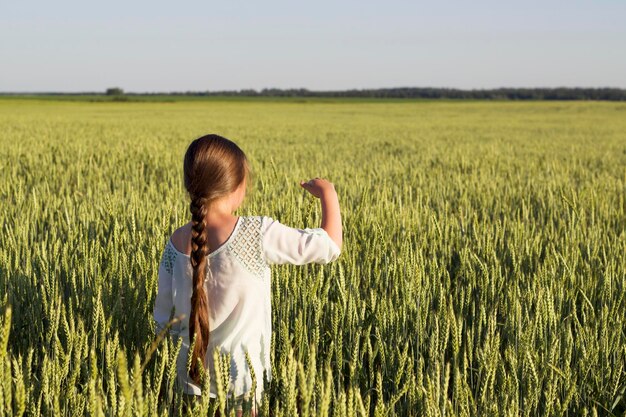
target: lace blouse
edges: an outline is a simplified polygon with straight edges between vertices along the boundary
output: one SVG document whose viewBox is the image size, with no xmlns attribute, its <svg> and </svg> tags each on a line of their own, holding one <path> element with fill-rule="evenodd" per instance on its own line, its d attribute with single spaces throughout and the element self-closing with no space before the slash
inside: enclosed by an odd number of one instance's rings
<svg viewBox="0 0 626 417">
<path fill-rule="evenodd" d="M 251 392 L 252 381 L 245 355 L 247 350 L 256 378 L 258 399 L 263 390 L 263 371 L 271 381 L 270 351 L 271 331 L 270 265 L 286 263 L 300 265 L 308 263 L 324 264 L 336 260 L 340 253 L 339 248 L 323 228 L 310 228 L 300 229 L 289 227 L 268 216 L 240 216 L 229 238 L 220 246 L 208 255 L 209 265 L 204 283 L 209 300 L 210 335 L 206 358 L 211 377 L 210 396 L 217 397 L 213 360 L 213 351 L 217 348 L 222 353 L 231 353 L 229 394 L 237 396 Z M 157 331 L 162 330 L 171 317 L 185 314 L 183 319 L 170 327 L 170 334 L 182 337 L 182 344 L 177 360 L 177 380 L 185 393 L 201 395 L 201 387 L 189 377 L 186 366 L 190 347 L 189 328 L 190 301 L 192 293 L 192 269 L 189 256 L 177 250 L 169 239 L 163 251 L 158 272 L 158 290 L 153 311 Z"/>
</svg>

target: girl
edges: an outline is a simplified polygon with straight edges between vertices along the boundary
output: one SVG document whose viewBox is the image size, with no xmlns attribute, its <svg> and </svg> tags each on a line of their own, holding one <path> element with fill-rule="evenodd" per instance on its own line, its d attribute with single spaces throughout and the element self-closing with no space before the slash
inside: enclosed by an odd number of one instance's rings
<svg viewBox="0 0 626 417">
<path fill-rule="evenodd" d="M 184 184 L 190 199 L 191 221 L 173 232 L 165 246 L 159 268 L 158 290 L 153 311 L 156 326 L 160 331 L 166 326 L 172 314 L 182 319 L 170 327 L 170 334 L 182 336 L 182 346 L 177 359 L 177 381 L 184 393 L 197 398 L 201 393 L 199 357 L 210 374 L 210 397 L 217 397 L 213 356 L 215 348 L 221 353 L 230 353 L 230 382 L 228 395 L 235 394 L 238 417 L 242 415 L 241 404 L 249 398 L 254 397 L 254 416 L 263 391 L 263 374 L 271 379 L 270 352 L 271 326 L 270 284 L 271 278 L 270 265 L 287 263 L 300 265 L 313 262 L 324 264 L 337 259 L 342 248 L 342 228 L 338 198 L 333 184 L 319 177 L 299 184 L 321 202 L 322 216 L 321 227 L 300 229 L 289 227 L 268 216 L 237 216 L 233 214 L 243 201 L 250 172 L 249 163 L 243 151 L 233 142 L 219 135 L 211 134 L 196 139 L 189 146 L 184 157 Z M 258 383 L 256 392 L 252 392 L 251 373 L 246 360 L 247 353 Z M 189 359 L 189 348 L 195 336 L 195 343 Z M 187 359 L 191 360 L 189 373 L 187 369 Z"/>
</svg>

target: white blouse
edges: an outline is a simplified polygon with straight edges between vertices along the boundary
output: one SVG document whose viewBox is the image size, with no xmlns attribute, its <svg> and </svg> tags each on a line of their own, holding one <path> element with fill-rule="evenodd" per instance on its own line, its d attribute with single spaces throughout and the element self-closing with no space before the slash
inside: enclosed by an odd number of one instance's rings
<svg viewBox="0 0 626 417">
<path fill-rule="evenodd" d="M 228 395 L 233 394 L 237 396 L 250 392 L 252 388 L 252 380 L 244 354 L 247 350 L 256 378 L 258 399 L 263 390 L 263 371 L 271 381 L 270 351 L 271 329 L 270 265 L 286 263 L 300 265 L 308 263 L 326 264 L 337 259 L 340 253 L 339 248 L 323 228 L 291 228 L 268 216 L 240 216 L 229 238 L 215 250 L 208 254 L 209 266 L 205 280 L 205 286 L 209 301 L 210 336 L 206 360 L 213 370 L 213 352 L 217 347 L 221 353 L 231 352 L 230 370 L 231 377 Z M 192 269 L 189 256 L 180 252 L 174 247 L 170 238 L 164 248 L 158 272 L 158 290 L 153 311 L 157 332 L 164 328 L 172 312 L 175 317 L 184 314 L 184 318 L 170 328 L 170 334 L 182 337 L 182 344 L 177 360 L 177 380 L 185 393 L 201 395 L 201 387 L 188 376 L 186 367 L 190 342 L 189 329 L 190 300 L 192 293 Z M 214 374 L 212 370 L 210 396 L 218 396 Z"/>
</svg>

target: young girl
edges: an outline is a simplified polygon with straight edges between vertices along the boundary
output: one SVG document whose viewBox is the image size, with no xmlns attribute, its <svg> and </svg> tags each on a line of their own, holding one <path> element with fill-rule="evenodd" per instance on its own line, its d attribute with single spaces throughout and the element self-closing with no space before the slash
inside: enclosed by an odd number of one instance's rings
<svg viewBox="0 0 626 417">
<path fill-rule="evenodd" d="M 255 398 L 254 416 L 263 391 L 263 373 L 271 380 L 270 352 L 271 326 L 270 284 L 271 280 L 270 265 L 287 263 L 300 265 L 313 262 L 325 264 L 338 258 L 342 245 L 342 228 L 338 198 L 333 184 L 319 177 L 299 184 L 321 202 L 322 216 L 321 227 L 300 229 L 289 227 L 268 216 L 236 216 L 232 214 L 243 202 L 249 177 L 249 164 L 243 151 L 233 142 L 219 135 L 211 134 L 196 139 L 189 146 L 184 157 L 184 183 L 190 199 L 191 221 L 175 231 L 165 246 L 159 268 L 158 290 L 153 312 L 157 329 L 163 329 L 172 315 L 183 318 L 170 328 L 170 334 L 182 336 L 182 345 L 177 362 L 177 381 L 186 395 L 201 396 L 200 371 L 197 366 L 200 357 L 210 376 L 210 397 L 217 397 L 213 359 L 213 352 L 230 353 L 230 392 L 237 397 L 237 416 L 242 415 L 241 404 L 245 398 Z M 253 393 L 251 374 L 245 355 L 247 351 L 257 382 L 257 390 Z M 195 336 L 196 341 L 191 356 L 191 367 L 187 373 L 187 363 L 190 346 Z"/>
</svg>

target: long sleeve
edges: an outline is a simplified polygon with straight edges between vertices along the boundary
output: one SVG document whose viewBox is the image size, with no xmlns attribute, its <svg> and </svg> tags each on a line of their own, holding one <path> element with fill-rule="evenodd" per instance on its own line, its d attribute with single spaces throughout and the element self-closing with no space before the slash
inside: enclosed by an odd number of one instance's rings
<svg viewBox="0 0 626 417">
<path fill-rule="evenodd" d="M 172 286 L 173 264 L 171 248 L 167 244 L 161 258 L 158 271 L 158 290 L 153 309 L 153 317 L 157 329 L 157 333 L 161 331 L 166 326 L 170 319 L 174 307 Z M 171 326 L 169 332 L 170 334 L 174 335 L 178 334 L 178 326 Z"/>
<path fill-rule="evenodd" d="M 325 264 L 337 259 L 341 253 L 340 249 L 323 228 L 309 228 L 301 229 L 289 227 L 270 217 L 264 216 L 261 229 L 263 253 L 267 264 L 282 264 L 286 263 L 300 265 L 311 263 Z"/>
</svg>

